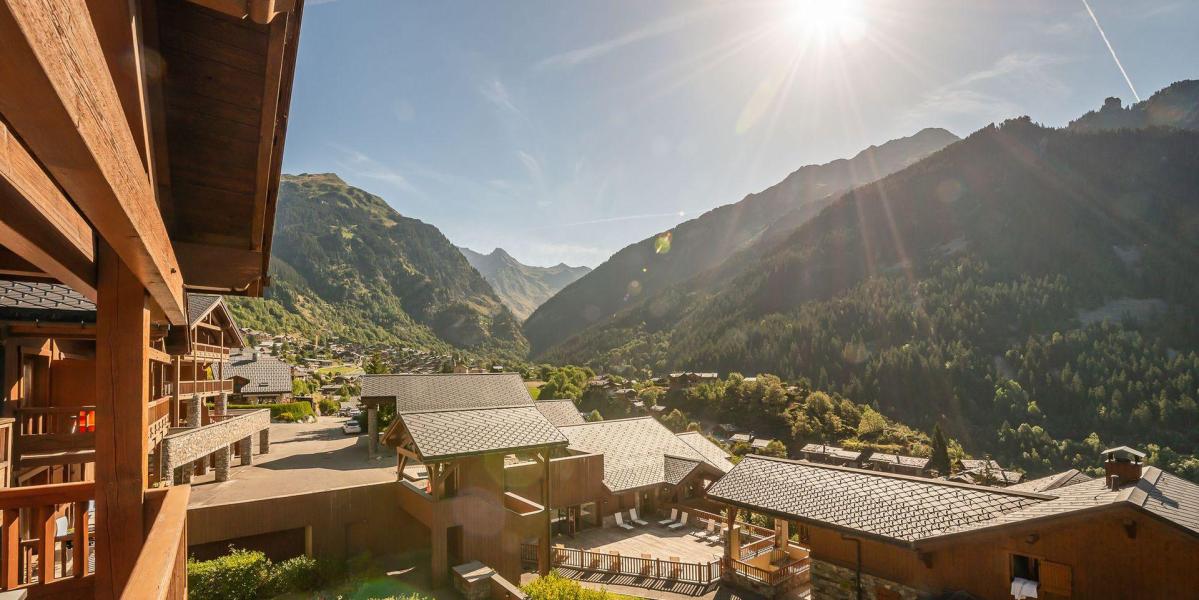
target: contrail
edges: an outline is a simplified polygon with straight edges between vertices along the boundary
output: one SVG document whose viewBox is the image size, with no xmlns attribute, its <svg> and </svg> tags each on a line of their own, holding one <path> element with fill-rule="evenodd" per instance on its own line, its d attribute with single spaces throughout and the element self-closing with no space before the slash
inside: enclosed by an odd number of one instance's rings
<svg viewBox="0 0 1199 600">
<path fill-rule="evenodd" d="M 1083 4 L 1095 25 L 1110 53 L 1116 65 L 1123 76 L 1135 99 L 1139 102 L 1141 99 L 1115 52 L 1115 51 L 1087 0 L 1081 0 Z"/>
</svg>

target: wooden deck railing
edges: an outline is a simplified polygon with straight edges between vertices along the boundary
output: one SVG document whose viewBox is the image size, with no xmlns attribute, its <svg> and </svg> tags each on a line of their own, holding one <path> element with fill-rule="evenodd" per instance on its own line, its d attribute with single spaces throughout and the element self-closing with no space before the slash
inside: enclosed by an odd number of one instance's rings
<svg viewBox="0 0 1199 600">
<path fill-rule="evenodd" d="M 80 406 L 76 407 L 25 407 L 16 409 L 16 435 L 14 440 L 15 452 L 18 457 L 30 454 L 38 454 L 89 450 L 95 448 L 95 406 Z"/>
<path fill-rule="evenodd" d="M 698 509 L 676 505 L 667 505 L 665 509 L 676 508 L 683 512 L 688 512 L 692 514 L 692 518 L 695 522 L 704 521 L 715 519 L 719 523 L 726 523 L 726 519 L 721 515 Z M 770 537 L 774 535 L 774 530 L 753 524 L 744 520 L 738 519 L 738 523 L 746 530 L 756 536 Z"/>
<path fill-rule="evenodd" d="M 180 396 L 189 396 L 195 394 L 204 394 L 225 392 L 229 393 L 233 393 L 233 381 L 229 379 L 222 380 L 182 381 L 178 382 Z"/>
<path fill-rule="evenodd" d="M 123 600 L 185 600 L 187 596 L 186 563 L 187 557 L 187 508 L 191 486 L 174 486 L 167 488 L 146 491 L 145 521 L 151 523 L 150 529 L 121 598 Z"/>
<path fill-rule="evenodd" d="M 12 453 L 13 431 L 13 424 L 16 420 L 12 418 L 0 418 L 0 488 L 5 488 L 11 485 L 12 469 L 11 459 Z"/>
<path fill-rule="evenodd" d="M 721 573 L 721 563 L 720 559 L 706 562 L 686 562 L 620 555 L 616 553 L 604 553 L 560 546 L 554 546 L 551 552 L 552 567 L 579 571 L 631 576 L 639 578 L 709 585 L 719 580 Z M 537 561 L 537 544 L 522 544 L 521 553 L 522 562 L 527 565 L 535 565 Z"/>
<path fill-rule="evenodd" d="M 230 352 L 228 348 L 216 345 L 200 343 L 197 342 L 193 344 L 197 357 L 211 358 L 212 357 L 222 358 L 227 356 Z"/>
<path fill-rule="evenodd" d="M 0 511 L 3 515 L 0 531 L 0 591 L 28 588 L 36 594 L 61 594 L 65 597 L 77 595 L 81 597 L 91 596 L 93 568 L 91 537 L 94 529 L 92 506 L 94 482 L 71 483 L 21 487 L 0 490 Z"/>
<path fill-rule="evenodd" d="M 773 571 L 760 568 L 742 561 L 725 557 L 723 560 L 723 568 L 736 575 L 776 588 L 776 594 L 781 587 L 783 590 L 790 589 L 810 581 L 810 560 L 806 558 L 789 563 Z"/>
</svg>

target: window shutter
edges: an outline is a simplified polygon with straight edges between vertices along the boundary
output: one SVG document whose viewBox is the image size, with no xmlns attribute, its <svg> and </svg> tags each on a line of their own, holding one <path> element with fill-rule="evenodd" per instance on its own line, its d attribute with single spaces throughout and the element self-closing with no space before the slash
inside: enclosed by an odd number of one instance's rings
<svg viewBox="0 0 1199 600">
<path fill-rule="evenodd" d="M 1047 593 L 1068 597 L 1072 594 L 1072 571 L 1069 565 L 1041 560 L 1039 570 L 1039 576 L 1041 591 Z"/>
</svg>

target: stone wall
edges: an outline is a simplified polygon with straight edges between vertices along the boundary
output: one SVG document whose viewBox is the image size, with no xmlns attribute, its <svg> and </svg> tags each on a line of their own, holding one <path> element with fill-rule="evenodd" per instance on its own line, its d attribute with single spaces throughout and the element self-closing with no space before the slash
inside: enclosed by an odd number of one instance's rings
<svg viewBox="0 0 1199 600">
<path fill-rule="evenodd" d="M 813 559 L 811 563 L 811 599 L 816 600 L 856 600 L 856 570 Z M 916 600 L 922 597 L 917 590 L 886 579 L 879 578 L 863 572 L 861 576 L 862 598 L 873 599 L 878 597 L 877 591 L 881 589 L 889 590 L 904 600 Z"/>
<path fill-rule="evenodd" d="M 165 472 L 169 473 L 174 469 L 211 454 L 222 447 L 226 447 L 270 426 L 270 411 L 265 409 L 244 412 L 233 417 L 198 428 L 174 429 L 162 440 L 162 464 Z"/>
</svg>

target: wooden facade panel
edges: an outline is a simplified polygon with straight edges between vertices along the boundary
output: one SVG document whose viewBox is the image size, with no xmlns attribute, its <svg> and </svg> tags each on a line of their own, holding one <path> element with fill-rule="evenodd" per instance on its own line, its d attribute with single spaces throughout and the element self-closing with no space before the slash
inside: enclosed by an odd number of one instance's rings
<svg viewBox="0 0 1199 600">
<path fill-rule="evenodd" d="M 160 10 L 162 26 L 219 40 L 228 45 L 262 56 L 266 55 L 269 41 L 266 36 L 266 27 L 250 23 L 245 20 L 224 15 L 188 2 L 172 2 L 169 10 Z"/>
<path fill-rule="evenodd" d="M 263 100 L 262 77 L 261 72 L 256 76 L 252 71 L 229 65 L 197 55 L 180 52 L 171 52 L 165 47 L 163 57 L 166 64 L 166 74 L 165 81 L 168 91 L 179 91 L 200 98 L 207 98 L 233 103 L 238 106 L 253 107 L 261 106 Z M 171 106 L 169 94 L 167 108 Z"/>
</svg>

